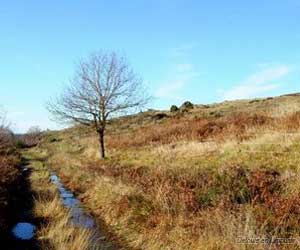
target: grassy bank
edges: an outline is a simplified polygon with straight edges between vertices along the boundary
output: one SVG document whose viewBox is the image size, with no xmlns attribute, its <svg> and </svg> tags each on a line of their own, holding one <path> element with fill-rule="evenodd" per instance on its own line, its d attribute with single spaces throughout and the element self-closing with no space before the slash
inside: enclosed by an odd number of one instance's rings
<svg viewBox="0 0 300 250">
<path fill-rule="evenodd" d="M 151 112 L 117 120 L 110 124 L 108 137 L 106 141 L 109 149 L 108 159 L 102 160 L 98 159 L 97 138 L 93 132 L 83 128 L 74 128 L 59 132 L 48 133 L 36 150 L 47 155 L 47 163 L 56 170 L 67 185 L 76 192 L 87 207 L 110 229 L 112 234 L 132 249 L 253 249 L 253 245 L 238 244 L 237 240 L 241 237 L 299 237 L 300 209 L 299 186 L 300 140 L 300 98 L 296 95 L 268 99 L 228 102 L 206 106 L 198 106 L 186 113 L 172 113 L 164 112 L 164 116 Z M 291 245 L 282 245 L 280 249 L 298 249 L 295 243 Z M 255 249 L 265 249 L 266 245 L 258 244 Z"/>
<path fill-rule="evenodd" d="M 70 222 L 70 214 L 68 210 L 64 208 L 61 200 L 59 196 L 57 188 L 54 184 L 50 183 L 50 174 L 45 164 L 44 155 L 35 153 L 31 150 L 23 150 L 23 156 L 29 163 L 28 168 L 31 173 L 30 176 L 30 182 L 34 201 L 33 214 L 36 219 L 40 221 L 38 228 L 36 237 L 39 242 L 40 249 L 47 250 L 92 250 L 101 249 L 93 237 L 93 231 L 73 226 Z"/>
</svg>

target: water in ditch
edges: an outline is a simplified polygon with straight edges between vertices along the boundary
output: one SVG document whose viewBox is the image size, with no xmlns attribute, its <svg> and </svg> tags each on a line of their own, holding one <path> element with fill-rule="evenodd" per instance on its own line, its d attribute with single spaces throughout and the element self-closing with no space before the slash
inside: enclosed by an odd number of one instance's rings
<svg viewBox="0 0 300 250">
<path fill-rule="evenodd" d="M 50 178 L 51 182 L 55 184 L 59 190 L 60 196 L 65 207 L 69 208 L 71 213 L 71 223 L 75 225 L 76 226 L 82 227 L 88 229 L 95 228 L 96 224 L 93 218 L 87 214 L 81 206 L 81 204 L 79 200 L 75 197 L 73 193 L 64 186 L 61 182 L 59 177 L 54 173 L 52 173 Z"/>
</svg>

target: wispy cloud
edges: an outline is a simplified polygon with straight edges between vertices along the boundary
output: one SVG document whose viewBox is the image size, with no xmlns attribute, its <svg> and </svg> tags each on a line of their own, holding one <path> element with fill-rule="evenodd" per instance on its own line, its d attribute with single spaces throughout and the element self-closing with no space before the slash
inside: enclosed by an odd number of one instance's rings
<svg viewBox="0 0 300 250">
<path fill-rule="evenodd" d="M 170 49 L 170 56 L 175 58 L 182 57 L 180 58 L 188 56 L 192 51 L 192 50 L 196 48 L 197 44 L 193 42 L 189 43 L 186 43 L 176 47 Z"/>
<path fill-rule="evenodd" d="M 181 64 L 177 64 L 176 67 L 177 71 L 180 73 L 184 73 L 193 71 L 193 65 L 190 63 L 179 63 Z"/>
<path fill-rule="evenodd" d="M 173 63 L 171 64 L 167 73 L 163 80 L 158 84 L 158 88 L 155 94 L 155 96 L 159 98 L 170 99 L 179 101 L 182 97 L 182 93 L 188 86 L 191 82 L 199 73 L 195 70 L 195 65 L 191 61 L 190 55 L 191 55 L 193 50 L 198 44 L 191 42 L 190 43 L 186 43 L 176 47 L 170 48 L 168 56 Z"/>
<path fill-rule="evenodd" d="M 225 91 L 221 91 L 222 93 L 223 99 L 227 100 L 238 99 L 243 99 L 260 96 L 260 95 L 264 94 L 269 91 L 274 90 L 282 86 L 276 82 L 287 75 L 292 71 L 291 67 L 285 65 L 281 65 L 277 66 L 267 67 L 264 64 L 264 67 L 260 67 L 260 71 L 252 75 L 247 78 L 241 83 L 231 89 Z"/>
<path fill-rule="evenodd" d="M 164 81 L 159 84 L 160 87 L 156 90 L 155 96 L 159 98 L 164 98 L 176 100 L 180 100 L 181 98 L 182 91 L 188 86 L 192 79 L 196 77 L 198 75 L 194 68 L 194 65 L 189 63 L 181 63 L 179 64 L 173 65 L 170 73 L 169 74 L 170 76 Z"/>
</svg>

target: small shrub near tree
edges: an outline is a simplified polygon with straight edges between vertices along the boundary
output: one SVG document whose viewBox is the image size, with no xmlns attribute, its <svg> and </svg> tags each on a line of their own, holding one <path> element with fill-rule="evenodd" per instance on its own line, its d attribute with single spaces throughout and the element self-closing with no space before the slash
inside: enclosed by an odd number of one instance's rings
<svg viewBox="0 0 300 250">
<path fill-rule="evenodd" d="M 189 101 L 187 101 L 183 103 L 180 108 L 181 111 L 187 111 L 194 108 L 194 104 Z"/>
<path fill-rule="evenodd" d="M 170 109 L 170 112 L 177 112 L 179 109 L 176 105 L 172 105 Z"/>
</svg>

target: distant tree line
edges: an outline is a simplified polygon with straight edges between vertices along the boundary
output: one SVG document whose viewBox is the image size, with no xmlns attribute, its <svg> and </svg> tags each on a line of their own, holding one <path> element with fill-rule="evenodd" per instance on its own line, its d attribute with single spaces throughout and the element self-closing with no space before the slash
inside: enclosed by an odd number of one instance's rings
<svg viewBox="0 0 300 250">
<path fill-rule="evenodd" d="M 33 126 L 29 128 L 25 134 L 21 135 L 20 135 L 18 139 L 21 147 L 32 147 L 38 145 L 39 142 L 41 141 L 43 132 L 42 131 L 39 126 Z"/>
<path fill-rule="evenodd" d="M 5 111 L 1 108 L 0 111 L 0 151 L 3 152 L 12 147 L 13 146 L 21 148 L 28 147 L 36 146 L 40 141 L 42 137 L 42 130 L 37 126 L 31 126 L 25 134 L 17 134 L 19 135 L 14 134 L 12 130 L 11 129 L 11 123 L 8 121 L 7 116 Z"/>
</svg>

